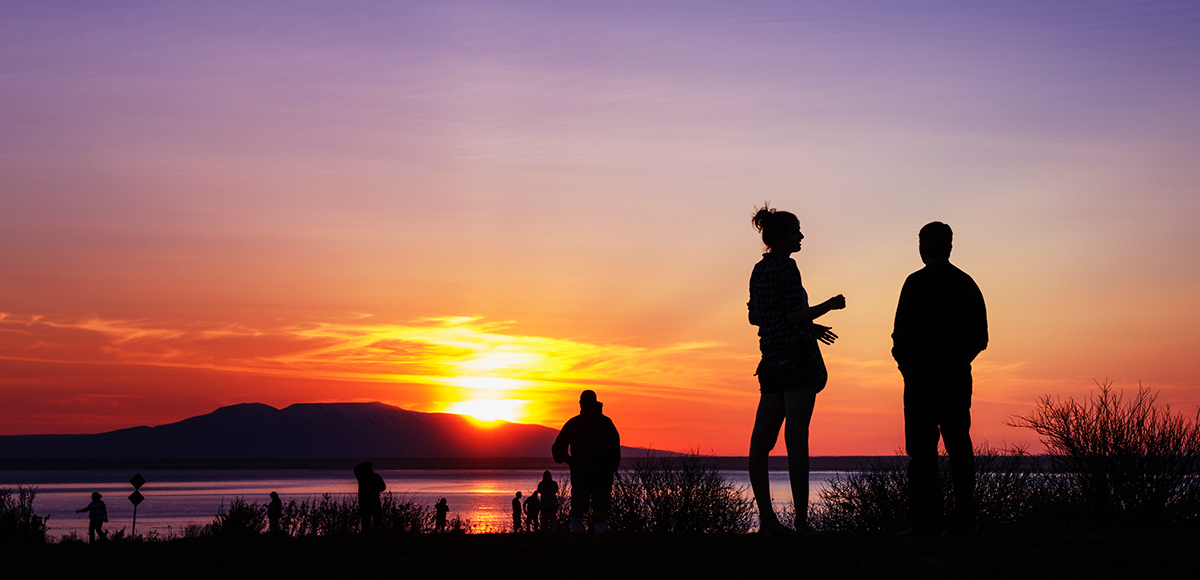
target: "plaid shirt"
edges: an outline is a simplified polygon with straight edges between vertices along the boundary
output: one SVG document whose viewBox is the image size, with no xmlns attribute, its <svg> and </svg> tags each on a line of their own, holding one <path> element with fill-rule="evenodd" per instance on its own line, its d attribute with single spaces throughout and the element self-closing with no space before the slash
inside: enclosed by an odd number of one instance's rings
<svg viewBox="0 0 1200 580">
<path fill-rule="evenodd" d="M 758 324 L 762 362 L 772 366 L 782 365 L 815 343 L 811 321 L 798 325 L 787 320 L 788 314 L 808 307 L 808 296 L 802 285 L 801 276 L 795 261 L 789 257 L 779 257 L 766 252 L 761 261 L 756 264 L 750 279 L 750 299 L 747 305 L 751 314 Z"/>
</svg>

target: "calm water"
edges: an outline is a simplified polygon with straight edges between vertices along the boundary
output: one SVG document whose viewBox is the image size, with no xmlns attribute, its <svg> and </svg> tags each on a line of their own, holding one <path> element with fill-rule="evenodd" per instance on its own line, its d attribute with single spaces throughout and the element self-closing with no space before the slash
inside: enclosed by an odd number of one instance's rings
<svg viewBox="0 0 1200 580">
<path fill-rule="evenodd" d="M 356 482 L 349 470 L 303 469 L 241 470 L 164 470 L 140 472 L 148 482 L 140 489 L 146 500 L 137 507 L 137 532 L 180 533 L 183 525 L 211 523 L 219 508 L 237 496 L 261 504 L 268 503 L 270 491 L 277 491 L 285 503 L 327 493 L 337 496 L 356 494 Z M 443 496 L 451 508 L 450 517 L 459 516 L 471 521 L 476 532 L 495 532 L 511 530 L 511 500 L 518 489 L 524 497 L 532 493 L 541 477 L 542 470 L 380 470 L 390 491 L 430 507 Z M 103 493 L 109 516 L 108 530 L 131 529 L 134 510 L 127 497 L 134 490 L 128 481 L 135 473 L 128 470 L 31 470 L 27 471 L 0 471 L 0 488 L 16 488 L 17 484 L 38 486 L 34 507 L 37 514 L 50 516 L 48 524 L 52 538 L 75 532 L 87 536 L 87 513 L 74 513 L 89 504 L 92 491 Z M 778 507 L 792 500 L 786 471 L 770 471 L 772 496 Z M 838 473 L 831 471 L 813 471 L 810 477 L 810 502 Z M 724 476 L 749 494 L 749 478 L 744 471 L 722 471 Z M 568 471 L 552 471 L 555 481 L 564 481 Z"/>
</svg>

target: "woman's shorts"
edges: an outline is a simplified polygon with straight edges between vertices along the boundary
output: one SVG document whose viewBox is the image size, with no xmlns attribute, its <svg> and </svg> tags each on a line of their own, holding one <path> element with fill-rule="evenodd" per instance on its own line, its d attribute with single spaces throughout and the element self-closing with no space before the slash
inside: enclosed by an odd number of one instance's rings
<svg viewBox="0 0 1200 580">
<path fill-rule="evenodd" d="M 799 361 L 794 359 L 779 365 L 772 365 L 760 363 L 756 373 L 758 377 L 762 394 L 775 394 L 804 389 L 820 392 L 825 387 L 828 377 L 824 363 L 818 351 L 816 357 L 802 357 Z"/>
</svg>

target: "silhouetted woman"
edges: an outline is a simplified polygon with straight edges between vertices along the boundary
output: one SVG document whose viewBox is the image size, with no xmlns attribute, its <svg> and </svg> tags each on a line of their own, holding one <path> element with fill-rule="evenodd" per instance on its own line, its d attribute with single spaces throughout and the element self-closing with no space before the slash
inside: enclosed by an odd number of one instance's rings
<svg viewBox="0 0 1200 580">
<path fill-rule="evenodd" d="M 91 502 L 85 507 L 76 511 L 76 513 L 88 512 L 89 516 L 89 543 L 94 543 L 98 535 L 101 540 L 105 540 L 105 533 L 103 530 L 103 524 L 108 521 L 106 506 L 102 499 L 102 494 L 94 491 L 91 495 Z"/>
<path fill-rule="evenodd" d="M 559 490 L 559 486 L 552 478 L 552 473 L 548 470 L 544 470 L 543 479 L 538 483 L 537 491 L 540 496 L 541 524 L 541 530 L 545 532 L 557 532 L 557 518 L 558 500 L 557 495 Z"/>
<path fill-rule="evenodd" d="M 827 373 L 817 342 L 831 344 L 838 337 L 827 327 L 812 322 L 831 310 L 845 308 L 844 296 L 838 295 L 816 306 L 810 306 L 797 265 L 790 255 L 801 250 L 802 235 L 796 215 L 764 206 L 753 217 L 752 221 L 768 250 L 754 268 L 750 281 L 749 322 L 759 327 L 761 358 L 757 371 L 761 393 L 751 440 L 749 466 L 751 485 L 760 513 L 760 533 L 788 533 L 792 531 L 778 521 L 771 502 L 768 474 L 768 456 L 786 419 L 784 432 L 797 530 L 806 531 L 809 466 L 808 447 L 808 431 L 817 393 L 823 389 L 827 381 Z"/>
</svg>

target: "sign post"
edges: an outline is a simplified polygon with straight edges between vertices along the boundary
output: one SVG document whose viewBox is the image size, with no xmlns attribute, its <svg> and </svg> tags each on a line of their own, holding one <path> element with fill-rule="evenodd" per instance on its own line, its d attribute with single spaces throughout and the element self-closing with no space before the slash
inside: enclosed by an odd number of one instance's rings
<svg viewBox="0 0 1200 580">
<path fill-rule="evenodd" d="M 144 496 L 139 491 L 140 487 L 144 485 L 147 481 L 138 473 L 131 478 L 130 483 L 134 486 L 134 491 L 128 498 L 134 507 L 133 519 L 131 536 L 136 538 L 136 524 L 137 506 L 144 500 Z"/>
</svg>

